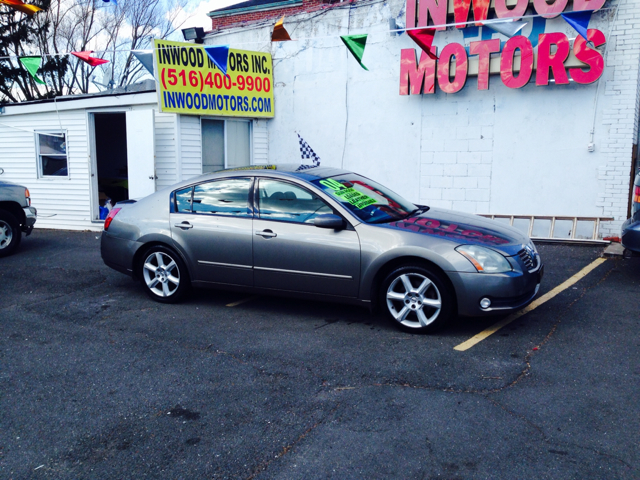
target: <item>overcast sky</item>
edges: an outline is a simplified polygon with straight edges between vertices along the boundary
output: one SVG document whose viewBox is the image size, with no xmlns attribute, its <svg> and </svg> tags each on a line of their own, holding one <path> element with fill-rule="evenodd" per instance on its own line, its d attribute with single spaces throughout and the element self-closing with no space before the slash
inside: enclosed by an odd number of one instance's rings
<svg viewBox="0 0 640 480">
<path fill-rule="evenodd" d="M 178 24 L 183 21 L 185 21 L 180 28 L 197 27 L 203 27 L 206 31 L 211 30 L 211 21 L 207 14 L 212 10 L 225 7 L 234 4 L 239 3 L 246 0 L 206 0 L 202 1 L 198 0 L 189 0 L 186 8 L 182 10 L 176 20 Z"/>
</svg>

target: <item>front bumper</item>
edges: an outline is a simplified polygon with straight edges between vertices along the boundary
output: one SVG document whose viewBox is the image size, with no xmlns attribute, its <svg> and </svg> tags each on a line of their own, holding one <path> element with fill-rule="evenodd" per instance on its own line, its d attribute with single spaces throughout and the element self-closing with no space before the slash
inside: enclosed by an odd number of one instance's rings
<svg viewBox="0 0 640 480">
<path fill-rule="evenodd" d="M 25 216 L 25 223 L 22 227 L 22 231 L 26 232 L 27 237 L 32 231 L 36 222 L 37 216 L 37 212 L 36 208 L 32 207 L 24 207 L 23 209 Z"/>
<path fill-rule="evenodd" d="M 530 272 L 516 271 L 501 274 L 461 273 L 449 274 L 457 293 L 458 315 L 463 316 L 482 316 L 492 314 L 506 313 L 522 308 L 530 303 L 537 295 L 544 272 L 544 267 L 541 261 L 535 271 Z M 484 298 L 491 300 L 491 305 L 487 308 L 482 308 L 479 301 Z"/>
<path fill-rule="evenodd" d="M 621 242 L 624 248 L 636 252 L 640 252 L 640 221 L 636 220 L 632 217 L 625 221 L 622 226 L 621 235 Z"/>
</svg>

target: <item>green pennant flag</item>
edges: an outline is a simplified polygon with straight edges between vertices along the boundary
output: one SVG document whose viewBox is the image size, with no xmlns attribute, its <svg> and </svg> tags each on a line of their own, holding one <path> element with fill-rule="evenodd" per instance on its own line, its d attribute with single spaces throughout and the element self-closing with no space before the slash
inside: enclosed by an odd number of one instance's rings
<svg viewBox="0 0 640 480">
<path fill-rule="evenodd" d="M 368 71 L 368 69 L 361 61 L 363 56 L 367 38 L 367 34 L 356 35 L 342 36 L 340 37 L 346 46 L 356 59 L 362 68 Z"/>
<path fill-rule="evenodd" d="M 29 57 L 20 57 L 19 60 L 38 84 L 47 85 L 44 81 L 37 76 L 37 72 L 40 66 L 43 57 L 37 56 L 31 56 Z"/>
</svg>

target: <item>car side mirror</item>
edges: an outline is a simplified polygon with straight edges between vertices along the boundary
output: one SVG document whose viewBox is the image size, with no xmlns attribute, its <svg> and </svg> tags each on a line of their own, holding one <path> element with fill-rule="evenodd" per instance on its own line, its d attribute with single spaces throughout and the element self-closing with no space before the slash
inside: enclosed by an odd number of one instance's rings
<svg viewBox="0 0 640 480">
<path fill-rule="evenodd" d="M 314 220 L 314 224 L 316 227 L 323 228 L 331 229 L 340 230 L 345 228 L 345 223 L 342 217 L 334 214 L 323 214 L 315 217 Z"/>
</svg>

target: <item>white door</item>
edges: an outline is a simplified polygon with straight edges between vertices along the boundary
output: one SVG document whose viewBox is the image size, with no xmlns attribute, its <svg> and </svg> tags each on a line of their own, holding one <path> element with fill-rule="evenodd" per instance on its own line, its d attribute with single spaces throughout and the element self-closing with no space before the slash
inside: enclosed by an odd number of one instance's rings
<svg viewBox="0 0 640 480">
<path fill-rule="evenodd" d="M 155 152 L 154 129 L 154 113 L 153 109 L 126 111 L 127 153 L 129 198 L 135 199 L 143 197 L 155 192 Z"/>
</svg>

